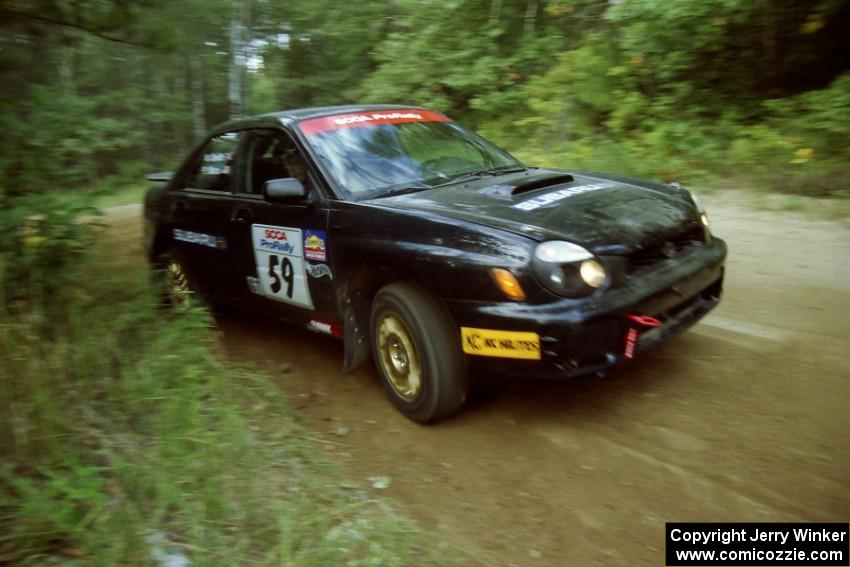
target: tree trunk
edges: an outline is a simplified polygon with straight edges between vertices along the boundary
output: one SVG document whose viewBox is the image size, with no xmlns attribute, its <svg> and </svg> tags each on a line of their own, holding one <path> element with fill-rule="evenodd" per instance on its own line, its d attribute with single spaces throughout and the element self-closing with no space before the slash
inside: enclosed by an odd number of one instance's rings
<svg viewBox="0 0 850 567">
<path fill-rule="evenodd" d="M 762 3 L 764 16 L 761 37 L 762 49 L 762 53 L 764 65 L 761 66 L 762 74 L 761 88 L 769 85 L 769 89 L 774 87 L 773 80 L 775 74 L 776 46 L 776 18 L 774 13 L 775 7 L 771 0 L 766 0 Z"/>
<path fill-rule="evenodd" d="M 243 111 L 242 86 L 243 49 L 242 42 L 242 24 L 237 17 L 239 12 L 235 9 L 229 25 L 229 34 L 231 53 L 228 80 L 228 96 L 230 107 L 230 119 L 241 118 Z"/>
<path fill-rule="evenodd" d="M 492 25 L 496 25 L 499 23 L 502 3 L 502 0 L 491 0 L 490 6 L 489 19 L 489 23 Z"/>
<path fill-rule="evenodd" d="M 247 63 L 248 51 L 247 52 L 251 16 L 253 11 L 253 0 L 244 0 L 241 2 L 237 2 L 233 10 L 229 26 L 229 35 L 231 51 L 231 56 L 228 85 L 228 93 L 230 105 L 230 118 L 239 118 L 243 116 L 245 111 Z"/>
<path fill-rule="evenodd" d="M 186 57 L 186 65 L 189 76 L 189 88 L 191 100 L 191 108 L 194 138 L 197 141 L 202 139 L 207 129 L 205 88 L 202 63 L 198 54 L 191 54 Z"/>
<path fill-rule="evenodd" d="M 77 43 L 74 38 L 70 37 L 63 31 L 61 33 L 63 45 L 58 55 L 57 74 L 60 79 L 61 90 L 66 94 L 75 94 L 76 90 L 75 81 L 75 71 L 74 60 L 76 56 Z"/>
<path fill-rule="evenodd" d="M 536 26 L 537 13 L 538 9 L 538 0 L 527 0 L 523 33 L 533 33 Z"/>
</svg>

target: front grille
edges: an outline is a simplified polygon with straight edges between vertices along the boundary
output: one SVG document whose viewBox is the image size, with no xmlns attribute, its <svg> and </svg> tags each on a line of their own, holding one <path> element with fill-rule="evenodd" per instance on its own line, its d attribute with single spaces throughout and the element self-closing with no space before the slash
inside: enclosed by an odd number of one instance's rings
<svg viewBox="0 0 850 567">
<path fill-rule="evenodd" d="M 704 232 L 702 226 L 695 226 L 652 246 L 638 250 L 628 256 L 628 272 L 632 273 L 649 267 L 661 261 L 679 256 L 686 252 L 692 247 L 700 245 L 704 242 Z"/>
</svg>

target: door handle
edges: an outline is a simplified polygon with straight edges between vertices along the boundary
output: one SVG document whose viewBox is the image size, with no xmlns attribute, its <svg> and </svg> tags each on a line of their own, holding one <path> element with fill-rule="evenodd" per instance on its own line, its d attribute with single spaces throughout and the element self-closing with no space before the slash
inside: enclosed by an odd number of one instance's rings
<svg viewBox="0 0 850 567">
<path fill-rule="evenodd" d="M 252 211 L 247 208 L 238 208 L 233 211 L 230 221 L 242 224 L 246 224 L 250 222 L 252 218 Z"/>
<path fill-rule="evenodd" d="M 172 203 L 170 209 L 172 214 L 182 214 L 189 210 L 188 206 L 183 200 L 179 200 Z"/>
</svg>

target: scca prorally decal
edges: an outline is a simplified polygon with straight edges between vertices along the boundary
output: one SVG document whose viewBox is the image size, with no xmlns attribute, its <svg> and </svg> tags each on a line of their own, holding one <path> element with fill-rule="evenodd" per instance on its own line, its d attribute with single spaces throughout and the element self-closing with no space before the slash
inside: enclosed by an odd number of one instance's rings
<svg viewBox="0 0 850 567">
<path fill-rule="evenodd" d="M 307 271 L 310 276 L 317 279 L 327 275 L 330 279 L 334 279 L 330 267 L 326 264 L 313 264 L 307 263 L 306 266 Z"/>
<path fill-rule="evenodd" d="M 308 229 L 304 231 L 304 255 L 307 260 L 326 261 L 327 257 L 326 242 L 326 235 L 325 231 Z"/>
<path fill-rule="evenodd" d="M 273 300 L 309 309 L 314 309 L 305 266 L 302 232 L 298 227 L 286 227 L 255 224 L 250 227 L 257 274 L 247 281 L 249 287 L 253 292 Z"/>
<path fill-rule="evenodd" d="M 588 184 L 562 189 L 529 199 L 514 205 L 513 208 L 529 211 L 555 203 L 572 196 L 597 190 L 609 187 L 611 185 L 599 184 Z"/>
<path fill-rule="evenodd" d="M 415 112 L 376 112 L 376 113 L 353 115 L 345 116 L 333 119 L 334 124 L 341 126 L 354 123 L 380 121 L 386 121 L 404 119 L 416 121 L 421 121 L 423 118 L 421 113 Z"/>
<path fill-rule="evenodd" d="M 385 110 L 319 117 L 302 121 L 298 127 L 307 136 L 335 130 L 374 125 L 411 123 L 412 122 L 450 122 L 449 118 L 437 112 L 419 109 L 400 109 L 396 110 Z"/>
<path fill-rule="evenodd" d="M 174 240 L 203 246 L 215 249 L 223 250 L 227 248 L 227 240 L 223 237 L 210 234 L 181 229 L 173 229 L 173 236 Z"/>
<path fill-rule="evenodd" d="M 277 229 L 264 229 L 260 242 L 260 248 L 270 251 L 274 251 L 286 254 L 291 254 L 293 251 L 293 244 L 288 240 L 286 231 Z"/>
</svg>

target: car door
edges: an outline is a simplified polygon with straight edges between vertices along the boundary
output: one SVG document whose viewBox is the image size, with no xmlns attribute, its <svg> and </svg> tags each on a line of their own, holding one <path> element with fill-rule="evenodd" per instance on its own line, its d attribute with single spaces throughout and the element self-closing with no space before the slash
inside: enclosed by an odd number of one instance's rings
<svg viewBox="0 0 850 567">
<path fill-rule="evenodd" d="M 211 137 L 191 159 L 170 191 L 168 207 L 170 215 L 172 250 L 188 272 L 194 286 L 213 297 L 225 295 L 228 285 L 231 245 L 228 233 L 230 213 L 232 206 L 232 192 L 235 180 L 234 163 L 240 136 L 238 132 L 229 132 Z"/>
<path fill-rule="evenodd" d="M 240 253 L 237 263 L 241 281 L 241 298 L 279 317 L 331 334 L 339 334 L 341 328 L 329 255 L 328 226 L 328 211 L 318 185 L 317 180 L 291 136 L 282 130 L 270 129 L 245 130 L 241 157 L 243 164 L 231 214 L 234 246 L 249 253 Z M 270 202 L 263 195 L 267 180 L 296 178 L 307 190 L 307 197 L 285 202 Z"/>
</svg>

